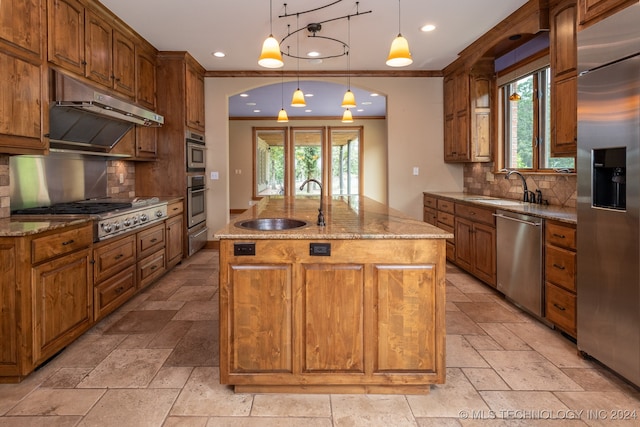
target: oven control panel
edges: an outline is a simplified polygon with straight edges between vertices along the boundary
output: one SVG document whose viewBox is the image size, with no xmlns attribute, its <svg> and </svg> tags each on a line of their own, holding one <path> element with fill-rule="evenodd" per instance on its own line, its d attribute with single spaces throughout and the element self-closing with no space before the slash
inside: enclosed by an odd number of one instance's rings
<svg viewBox="0 0 640 427">
<path fill-rule="evenodd" d="M 104 216 L 97 221 L 97 239 L 100 241 L 162 220 L 167 217 L 167 202 L 141 208 L 135 208 L 119 212 Z"/>
</svg>

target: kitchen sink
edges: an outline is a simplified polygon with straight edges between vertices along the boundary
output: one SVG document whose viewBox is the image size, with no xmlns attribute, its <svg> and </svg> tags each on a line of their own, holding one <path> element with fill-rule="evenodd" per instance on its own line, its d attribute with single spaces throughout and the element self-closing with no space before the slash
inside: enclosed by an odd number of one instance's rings
<svg viewBox="0 0 640 427">
<path fill-rule="evenodd" d="M 299 228 L 307 225 L 307 222 L 302 220 L 287 218 L 259 218 L 255 219 L 242 221 L 235 223 L 237 227 L 250 229 L 264 231 L 278 231 Z"/>
</svg>

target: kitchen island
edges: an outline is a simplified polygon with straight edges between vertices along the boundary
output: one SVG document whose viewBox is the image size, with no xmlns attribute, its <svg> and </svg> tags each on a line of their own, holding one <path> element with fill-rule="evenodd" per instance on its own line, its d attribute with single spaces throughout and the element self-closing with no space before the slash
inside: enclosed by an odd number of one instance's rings
<svg viewBox="0 0 640 427">
<path fill-rule="evenodd" d="M 436 227 L 414 219 L 365 197 L 340 197 L 326 198 L 323 208 L 326 226 L 317 226 L 319 197 L 273 197 L 264 199 L 215 234 L 220 241 L 220 383 L 234 385 L 237 392 L 360 393 L 428 393 L 431 385 L 445 382 L 445 240 L 453 235 Z M 241 223 L 261 218 L 297 219 L 304 222 L 302 227 L 284 230 L 258 230 L 242 227 Z"/>
</svg>

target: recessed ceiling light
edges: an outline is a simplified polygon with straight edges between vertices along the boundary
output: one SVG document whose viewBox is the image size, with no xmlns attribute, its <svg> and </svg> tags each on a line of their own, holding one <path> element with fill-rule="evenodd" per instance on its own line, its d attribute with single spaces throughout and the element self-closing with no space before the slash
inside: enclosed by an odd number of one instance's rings
<svg viewBox="0 0 640 427">
<path fill-rule="evenodd" d="M 311 51 L 307 53 L 307 56 L 310 57 L 314 58 L 319 56 L 321 55 L 320 52 L 315 51 Z"/>
<path fill-rule="evenodd" d="M 249 102 L 245 104 L 248 106 L 253 106 L 258 105 L 254 102 Z"/>
<path fill-rule="evenodd" d="M 242 97 L 246 97 L 250 96 L 246 93 L 243 93 L 238 96 Z"/>
<path fill-rule="evenodd" d="M 220 51 L 214 51 L 216 52 L 212 52 L 212 54 L 214 57 L 221 58 L 225 57 L 226 55 L 224 52 Z"/>
<path fill-rule="evenodd" d="M 253 112 L 255 113 L 259 113 L 262 111 L 259 109 L 254 109 Z"/>
<path fill-rule="evenodd" d="M 435 25 L 431 24 L 427 24 L 421 27 L 421 31 L 426 32 L 430 32 L 436 29 Z"/>
<path fill-rule="evenodd" d="M 306 109 L 305 112 L 308 113 L 312 112 L 312 110 L 310 109 Z"/>
<path fill-rule="evenodd" d="M 370 96 L 372 97 L 376 97 L 381 96 L 377 93 L 371 93 Z"/>
<path fill-rule="evenodd" d="M 360 109 L 362 108 L 355 110 L 358 112 L 363 112 L 364 110 L 365 109 Z"/>
<path fill-rule="evenodd" d="M 366 102 L 363 102 L 360 104 L 365 105 L 372 105 L 372 102 L 368 101 L 364 101 Z"/>
<path fill-rule="evenodd" d="M 315 95 L 312 93 L 305 93 L 304 96 L 307 97 L 312 97 Z"/>
</svg>

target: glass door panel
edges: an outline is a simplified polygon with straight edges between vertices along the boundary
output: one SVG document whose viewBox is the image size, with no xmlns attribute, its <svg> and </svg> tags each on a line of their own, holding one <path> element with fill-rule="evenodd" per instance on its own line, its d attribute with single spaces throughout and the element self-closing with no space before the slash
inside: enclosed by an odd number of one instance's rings
<svg viewBox="0 0 640 427">
<path fill-rule="evenodd" d="M 301 184 L 308 179 L 315 179 L 324 184 L 323 175 L 323 148 L 324 133 L 323 128 L 312 128 L 306 129 L 299 128 L 292 129 L 293 159 L 294 195 L 320 195 L 320 187 L 314 183 L 310 183 L 300 190 Z"/>
<path fill-rule="evenodd" d="M 285 162 L 285 152 L 286 134 L 285 129 L 254 129 L 254 143 L 255 147 L 254 156 L 254 196 L 259 197 L 274 195 L 281 195 L 285 194 L 285 177 L 286 173 Z"/>
<path fill-rule="evenodd" d="M 335 128 L 330 130 L 331 153 L 331 195 L 355 195 L 360 194 L 360 128 L 355 129 L 341 128 Z"/>
</svg>

